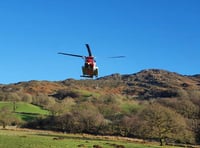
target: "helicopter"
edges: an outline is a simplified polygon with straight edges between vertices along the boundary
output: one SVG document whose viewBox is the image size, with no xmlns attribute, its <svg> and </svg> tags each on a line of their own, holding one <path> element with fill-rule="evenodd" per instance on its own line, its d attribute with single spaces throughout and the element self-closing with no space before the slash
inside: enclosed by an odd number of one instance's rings
<svg viewBox="0 0 200 148">
<path fill-rule="evenodd" d="M 80 55 L 72 54 L 60 52 L 57 53 L 60 54 L 70 56 L 79 57 L 83 59 L 84 59 L 85 62 L 83 66 L 82 67 L 82 73 L 81 77 L 85 77 L 89 78 L 98 77 L 98 67 L 97 67 L 95 58 L 92 54 L 89 44 L 85 44 L 86 47 L 88 52 L 88 56 L 84 56 Z M 126 56 L 115 56 L 113 57 L 108 57 L 111 58 L 122 58 Z"/>
<path fill-rule="evenodd" d="M 89 46 L 89 44 L 85 44 L 88 51 L 88 56 L 77 55 L 75 54 L 71 54 L 60 52 L 57 53 L 60 54 L 70 56 L 79 57 L 84 59 L 85 61 L 84 65 L 82 67 L 82 74 L 84 74 L 80 76 L 83 77 L 91 78 L 95 77 L 93 76 L 98 77 L 98 67 L 96 66 L 96 62 L 95 58 L 92 54 L 91 50 Z"/>
</svg>

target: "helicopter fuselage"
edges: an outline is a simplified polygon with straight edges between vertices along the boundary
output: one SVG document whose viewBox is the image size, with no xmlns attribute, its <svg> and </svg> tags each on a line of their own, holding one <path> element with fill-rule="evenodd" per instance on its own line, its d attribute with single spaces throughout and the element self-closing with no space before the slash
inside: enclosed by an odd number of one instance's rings
<svg viewBox="0 0 200 148">
<path fill-rule="evenodd" d="M 99 77 L 98 76 L 98 67 L 96 66 L 96 62 L 93 56 L 87 56 L 89 57 L 85 57 L 85 63 L 82 67 L 82 71 L 83 75 L 80 77 L 86 77 L 93 78 L 93 76 Z"/>
</svg>

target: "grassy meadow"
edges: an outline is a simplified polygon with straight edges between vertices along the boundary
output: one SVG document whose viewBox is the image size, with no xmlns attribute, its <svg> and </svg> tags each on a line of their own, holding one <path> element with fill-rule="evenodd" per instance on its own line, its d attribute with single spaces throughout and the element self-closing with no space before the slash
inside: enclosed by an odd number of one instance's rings
<svg viewBox="0 0 200 148">
<path fill-rule="evenodd" d="M 135 140 L 131 138 L 127 139 L 120 137 L 97 136 L 88 135 L 84 134 L 65 134 L 56 132 L 48 131 L 34 130 L 15 128 L 11 130 L 9 126 L 7 129 L 0 129 L 0 148 L 160 148 L 159 143 L 145 143 L 140 140 L 136 142 Z M 44 110 L 38 106 L 27 103 L 21 102 L 16 102 L 16 107 L 14 115 L 18 118 L 22 119 L 24 121 L 29 121 L 42 115 L 49 115 L 49 112 L 46 110 Z M 6 106 L 9 110 L 13 111 L 13 102 L 0 102 L 0 109 Z M 123 110 L 128 112 L 130 109 L 137 108 L 137 104 L 132 105 L 125 103 L 121 105 L 123 105 Z"/>
<path fill-rule="evenodd" d="M 16 117 L 24 121 L 29 121 L 41 115 L 48 115 L 49 113 L 49 111 L 45 110 L 38 106 L 31 104 L 23 102 L 16 102 L 15 105 L 16 106 L 15 113 L 14 113 Z M 13 102 L 7 102 L 1 101 L 0 104 L 0 110 L 2 107 L 6 107 L 10 110 L 13 111 Z"/>
<path fill-rule="evenodd" d="M 100 146 L 97 148 L 157 148 L 161 147 L 155 144 L 148 143 L 144 144 L 125 140 L 114 139 L 110 140 L 105 138 L 101 138 L 97 136 L 73 134 L 66 134 L 56 133 L 48 131 L 25 130 L 24 130 L 20 129 L 22 130 L 0 130 L 0 147 L 5 148 L 92 148 L 96 146 Z"/>
<path fill-rule="evenodd" d="M 40 114 L 47 114 L 50 113 L 46 110 L 41 109 L 40 107 L 35 105 L 23 102 L 16 102 L 16 108 L 15 112 L 21 113 L 25 113 Z M 13 102 L 0 102 L 0 108 L 4 106 L 6 106 L 10 109 L 12 110 L 13 108 Z"/>
</svg>

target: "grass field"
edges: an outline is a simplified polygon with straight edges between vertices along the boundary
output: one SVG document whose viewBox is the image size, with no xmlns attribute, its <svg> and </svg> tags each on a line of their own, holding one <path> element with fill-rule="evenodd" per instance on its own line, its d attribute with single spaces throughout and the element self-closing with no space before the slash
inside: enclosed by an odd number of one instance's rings
<svg viewBox="0 0 200 148">
<path fill-rule="evenodd" d="M 29 121 L 35 118 L 40 115 L 48 115 L 49 113 L 49 111 L 45 110 L 38 106 L 31 104 L 23 102 L 16 102 L 16 108 L 15 113 L 16 117 L 17 117 L 23 120 L 24 121 Z M 0 102 L 0 109 L 5 106 L 9 108 L 12 112 L 13 110 L 13 102 Z"/>
<path fill-rule="evenodd" d="M 23 102 L 16 102 L 16 109 L 15 111 L 19 113 L 26 113 L 41 114 L 47 114 L 50 113 L 46 110 L 44 110 L 39 107 L 35 105 Z M 13 102 L 0 102 L 0 108 L 4 106 L 6 106 L 10 109 L 12 110 L 13 108 Z"/>
<path fill-rule="evenodd" d="M 1 130 L 0 128 L 0 148 L 94 148 L 96 145 L 96 148 L 159 148 L 158 144 L 147 143 L 145 144 L 140 143 L 115 137 L 107 138 L 109 137 L 96 136 L 75 134 L 65 134 L 47 131 L 42 131 L 23 129 L 17 129 Z M 22 102 L 16 102 L 16 111 L 15 115 L 25 121 L 27 121 L 35 118 L 38 116 L 43 115 L 47 115 L 50 113 L 46 110 L 44 110 L 37 106 L 30 104 Z M 13 106 L 13 102 L 0 102 L 0 109 L 5 106 L 7 106 L 12 112 Z M 125 103 L 124 107 L 129 109 L 129 107 Z"/>
<path fill-rule="evenodd" d="M 23 130 L 17 131 L 19 130 L 0 130 L 0 147 L 3 148 L 92 148 L 96 145 L 100 146 L 102 148 L 157 148 L 161 147 L 156 145 L 150 144 L 144 144 L 138 143 L 122 140 L 117 139 L 115 140 L 107 140 L 104 138 L 99 138 L 95 136 L 83 135 L 66 134 L 56 133 L 45 131 L 36 131 L 30 130 L 32 131 Z"/>
</svg>

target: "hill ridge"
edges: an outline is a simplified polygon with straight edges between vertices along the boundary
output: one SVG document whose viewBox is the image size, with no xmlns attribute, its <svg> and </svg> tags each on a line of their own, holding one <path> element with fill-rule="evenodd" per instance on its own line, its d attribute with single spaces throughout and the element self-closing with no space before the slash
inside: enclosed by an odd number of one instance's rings
<svg viewBox="0 0 200 148">
<path fill-rule="evenodd" d="M 200 75 L 189 76 L 183 75 L 165 70 L 157 69 L 145 69 L 136 73 L 130 74 L 126 74 L 120 75 L 122 74 L 117 73 L 106 76 L 93 80 L 86 79 L 82 80 L 68 79 L 60 81 L 41 81 L 33 80 L 25 82 L 20 82 L 12 84 L 0 85 L 0 92 L 18 92 L 27 93 L 33 95 L 43 94 L 48 95 L 58 93 L 62 90 L 85 90 L 102 94 L 107 93 L 111 93 L 109 94 L 116 93 L 122 95 L 127 95 L 133 97 L 145 99 L 175 97 L 179 96 L 179 91 L 183 91 L 192 90 L 200 91 Z"/>
</svg>

